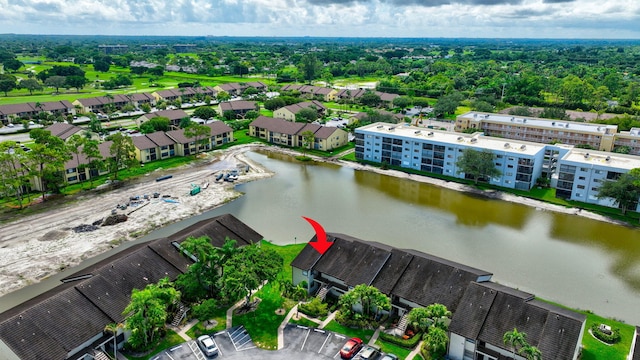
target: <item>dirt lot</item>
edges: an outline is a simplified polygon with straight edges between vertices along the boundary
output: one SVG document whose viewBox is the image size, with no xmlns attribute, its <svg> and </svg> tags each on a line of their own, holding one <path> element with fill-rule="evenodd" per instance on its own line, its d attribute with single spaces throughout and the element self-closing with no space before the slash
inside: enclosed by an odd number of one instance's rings
<svg viewBox="0 0 640 360">
<path fill-rule="evenodd" d="M 224 152 L 212 152 L 196 164 L 172 170 L 160 171 L 131 182 L 116 190 L 102 192 L 92 191 L 76 197 L 71 202 L 61 203 L 54 208 L 8 222 L 0 228 L 0 296 L 40 280 L 67 267 L 74 266 L 84 259 L 94 256 L 122 243 L 139 237 L 158 227 L 192 216 L 225 203 L 239 196 L 232 183 L 214 180 L 217 174 L 226 170 L 240 169 L 237 184 L 273 175 L 258 164 L 254 164 L 242 154 L 252 146 L 240 146 Z M 73 228 L 83 225 L 86 229 L 93 223 L 109 216 L 114 210 L 119 214 L 128 215 L 128 221 L 111 226 L 98 226 L 96 230 L 85 232 L 76 232 Z M 207 181 L 210 185 L 195 196 L 190 195 L 191 184 L 203 185 Z M 116 205 L 131 202 L 130 197 L 140 197 L 140 204 L 117 210 Z M 170 179 L 157 182 L 156 178 L 165 175 L 173 175 Z M 152 197 L 155 192 L 161 195 L 157 198 Z M 148 195 L 150 199 L 144 199 L 144 195 Z"/>
</svg>

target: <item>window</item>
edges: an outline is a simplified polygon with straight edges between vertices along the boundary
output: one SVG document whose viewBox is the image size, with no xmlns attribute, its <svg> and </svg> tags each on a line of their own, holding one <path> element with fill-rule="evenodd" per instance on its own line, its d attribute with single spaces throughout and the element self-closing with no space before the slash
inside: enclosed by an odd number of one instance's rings
<svg viewBox="0 0 640 360">
<path fill-rule="evenodd" d="M 581 166 L 580 171 L 585 172 L 589 171 L 588 170 L 587 168 L 582 167 Z"/>
<path fill-rule="evenodd" d="M 508 172 L 507 171 L 506 176 L 513 176 L 513 173 L 512 172 Z"/>
<path fill-rule="evenodd" d="M 508 166 L 507 164 L 507 168 L 512 169 L 514 168 L 514 165 L 509 164 Z"/>
<path fill-rule="evenodd" d="M 583 176 L 579 176 L 578 179 L 579 180 L 585 180 L 587 179 Z"/>
<path fill-rule="evenodd" d="M 496 155 L 496 158 L 501 159 L 505 156 L 502 155 Z"/>
<path fill-rule="evenodd" d="M 604 172 L 601 170 L 595 170 L 594 173 L 597 174 L 601 174 Z"/>
<path fill-rule="evenodd" d="M 577 185 L 577 188 L 580 189 L 585 189 L 585 186 L 583 185 Z"/>
</svg>

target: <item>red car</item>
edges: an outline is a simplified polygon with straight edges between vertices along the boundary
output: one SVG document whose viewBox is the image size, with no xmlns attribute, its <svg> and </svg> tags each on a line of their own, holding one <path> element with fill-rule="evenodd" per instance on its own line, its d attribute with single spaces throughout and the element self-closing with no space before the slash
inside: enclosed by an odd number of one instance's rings
<svg viewBox="0 0 640 360">
<path fill-rule="evenodd" d="M 343 347 L 341 348 L 340 353 L 341 358 L 346 359 L 350 359 L 355 356 L 362 347 L 364 342 L 360 339 L 354 337 L 347 341 Z"/>
</svg>

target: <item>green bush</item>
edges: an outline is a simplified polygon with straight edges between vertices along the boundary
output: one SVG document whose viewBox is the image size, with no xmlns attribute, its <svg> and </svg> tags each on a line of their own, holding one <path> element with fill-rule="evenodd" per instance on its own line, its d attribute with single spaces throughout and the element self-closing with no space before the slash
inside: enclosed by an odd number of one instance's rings
<svg viewBox="0 0 640 360">
<path fill-rule="evenodd" d="M 598 339 L 606 343 L 611 344 L 615 344 L 621 340 L 620 330 L 618 328 L 614 328 L 611 330 L 612 334 L 607 334 L 600 330 L 598 322 L 591 325 L 591 331 L 594 336 Z"/>
<path fill-rule="evenodd" d="M 416 334 L 412 337 L 408 339 L 404 339 L 400 337 L 382 332 L 380 332 L 379 337 L 382 340 L 399 346 L 405 348 L 409 349 L 413 349 L 418 344 L 422 337 L 420 333 Z"/>
<path fill-rule="evenodd" d="M 313 298 L 309 303 L 303 303 L 298 306 L 298 310 L 303 313 L 309 316 L 317 318 L 323 317 L 328 314 L 328 308 L 327 310 L 328 305 L 326 303 L 322 303 L 319 298 Z"/>
<path fill-rule="evenodd" d="M 216 315 L 218 307 L 217 301 L 213 299 L 209 299 L 204 301 L 200 304 L 194 306 L 192 311 L 193 317 L 203 321 L 211 319 Z"/>
</svg>

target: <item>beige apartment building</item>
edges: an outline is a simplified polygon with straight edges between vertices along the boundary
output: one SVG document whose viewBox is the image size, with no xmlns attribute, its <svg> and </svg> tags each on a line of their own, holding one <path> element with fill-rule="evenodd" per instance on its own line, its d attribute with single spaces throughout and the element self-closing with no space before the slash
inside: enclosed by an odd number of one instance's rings
<svg viewBox="0 0 640 360">
<path fill-rule="evenodd" d="M 612 151 L 616 145 L 617 125 L 609 125 L 546 119 L 531 117 L 514 116 L 507 114 L 481 113 L 472 111 L 457 117 L 455 124 L 455 131 L 461 132 L 470 129 L 476 129 L 488 136 L 499 137 L 510 139 L 550 144 L 559 143 L 570 145 L 588 145 L 598 150 L 605 151 Z"/>
</svg>

